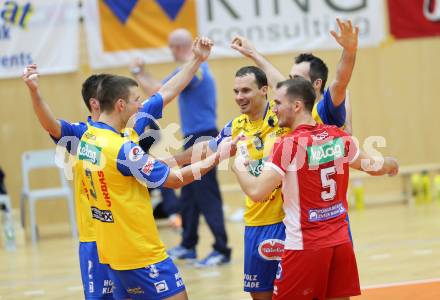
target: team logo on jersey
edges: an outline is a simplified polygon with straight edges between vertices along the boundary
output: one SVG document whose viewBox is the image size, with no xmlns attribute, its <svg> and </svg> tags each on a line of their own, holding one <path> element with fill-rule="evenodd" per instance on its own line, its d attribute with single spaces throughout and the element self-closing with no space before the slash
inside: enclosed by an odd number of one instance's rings
<svg viewBox="0 0 440 300">
<path fill-rule="evenodd" d="M 84 141 L 80 141 L 79 152 L 79 160 L 85 160 L 90 162 L 95 165 L 99 165 L 100 161 L 101 153 L 102 148 L 89 144 L 88 143 Z"/>
<path fill-rule="evenodd" d="M 158 270 L 157 267 L 153 264 L 146 268 L 150 269 L 149 270 L 149 277 L 153 279 L 158 277 L 160 275 Z"/>
<path fill-rule="evenodd" d="M 277 271 L 276 274 L 276 279 L 279 279 L 277 280 L 281 279 L 282 275 L 282 266 L 281 261 L 278 265 Z"/>
<path fill-rule="evenodd" d="M 263 259 L 270 260 L 281 260 L 282 255 L 284 251 L 284 241 L 277 239 L 268 239 L 261 242 L 258 248 L 258 251 L 260 255 Z"/>
<path fill-rule="evenodd" d="M 155 160 L 154 158 L 148 157 L 147 161 L 141 169 L 144 174 L 149 175 L 150 175 L 154 168 Z"/>
<path fill-rule="evenodd" d="M 345 156 L 345 149 L 343 141 L 341 138 L 337 138 L 326 143 L 319 145 L 314 145 L 307 147 L 308 160 L 309 166 L 314 166 L 329 162 L 341 158 Z"/>
<path fill-rule="evenodd" d="M 144 154 L 144 152 L 141 148 L 140 146 L 136 146 L 132 148 L 129 153 L 129 160 L 133 162 L 140 160 Z"/>
<path fill-rule="evenodd" d="M 254 136 L 253 143 L 256 149 L 258 150 L 262 150 L 264 147 L 264 143 L 262 139 L 259 134 L 259 133 L 255 135 Z"/>
<path fill-rule="evenodd" d="M 157 293 L 161 293 L 169 290 L 169 289 L 165 280 L 164 280 L 154 283 Z"/>
<path fill-rule="evenodd" d="M 88 132 L 87 131 L 84 135 L 87 139 L 94 140 L 96 140 L 96 136 Z"/>
<path fill-rule="evenodd" d="M 309 217 L 308 220 L 310 222 L 315 222 L 324 221 L 330 219 L 335 218 L 345 213 L 347 211 L 341 202 L 336 204 L 329 207 L 316 209 L 309 209 L 308 212 Z"/>
</svg>

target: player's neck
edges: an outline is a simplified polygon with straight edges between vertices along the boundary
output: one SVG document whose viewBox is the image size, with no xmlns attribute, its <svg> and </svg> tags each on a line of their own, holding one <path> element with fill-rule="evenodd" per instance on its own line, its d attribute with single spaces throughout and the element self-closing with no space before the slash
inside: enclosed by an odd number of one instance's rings
<svg viewBox="0 0 440 300">
<path fill-rule="evenodd" d="M 319 103 L 323 98 L 323 94 L 319 92 L 320 93 L 316 93 L 317 96 L 315 100 L 315 104 Z"/>
<path fill-rule="evenodd" d="M 113 113 L 107 114 L 109 113 L 101 113 L 101 114 L 98 121 L 106 124 L 113 128 L 117 131 L 120 132 L 125 126 L 124 121 L 123 123 L 121 117 Z"/>
<path fill-rule="evenodd" d="M 91 113 L 91 118 L 93 122 L 97 122 L 99 120 L 100 114 L 99 112 L 93 111 Z"/>
<path fill-rule="evenodd" d="M 248 117 L 251 122 L 254 121 L 262 120 L 264 118 L 264 114 L 266 110 L 267 104 L 267 100 L 262 101 L 257 105 L 258 107 L 255 111 L 248 113 Z"/>
<path fill-rule="evenodd" d="M 313 126 L 316 125 L 316 122 L 311 114 L 312 113 L 304 113 L 302 114 L 297 116 L 294 121 L 291 127 L 292 131 L 294 131 L 298 126 L 303 125 L 309 125 Z"/>
</svg>

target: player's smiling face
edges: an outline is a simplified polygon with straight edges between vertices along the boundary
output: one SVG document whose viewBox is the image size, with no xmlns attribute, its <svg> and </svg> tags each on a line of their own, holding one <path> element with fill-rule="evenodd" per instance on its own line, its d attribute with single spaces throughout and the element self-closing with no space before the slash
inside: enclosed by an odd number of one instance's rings
<svg viewBox="0 0 440 300">
<path fill-rule="evenodd" d="M 242 114 L 248 114 L 256 109 L 259 109 L 258 104 L 262 97 L 264 100 L 266 96 L 266 87 L 258 88 L 255 78 L 255 74 L 248 74 L 239 77 L 235 77 L 234 86 L 235 100 L 239 107 Z"/>
</svg>

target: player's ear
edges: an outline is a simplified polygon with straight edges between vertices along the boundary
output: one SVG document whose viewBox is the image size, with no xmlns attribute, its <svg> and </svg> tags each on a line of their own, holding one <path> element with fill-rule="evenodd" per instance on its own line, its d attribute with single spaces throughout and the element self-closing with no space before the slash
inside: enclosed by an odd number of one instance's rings
<svg viewBox="0 0 440 300">
<path fill-rule="evenodd" d="M 316 79 L 313 83 L 313 86 L 315 90 L 321 90 L 321 87 L 323 82 L 321 78 Z"/>
<path fill-rule="evenodd" d="M 126 104 L 125 100 L 124 100 L 121 98 L 119 98 L 115 103 L 115 109 L 118 111 L 123 111 L 125 108 Z"/>
</svg>

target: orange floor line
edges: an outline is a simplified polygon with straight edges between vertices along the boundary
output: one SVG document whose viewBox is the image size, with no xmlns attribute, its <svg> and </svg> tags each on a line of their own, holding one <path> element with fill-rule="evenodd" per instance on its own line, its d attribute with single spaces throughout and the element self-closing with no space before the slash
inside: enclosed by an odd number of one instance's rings
<svg viewBox="0 0 440 300">
<path fill-rule="evenodd" d="M 358 297 L 353 297 L 353 299 L 358 300 L 380 300 L 384 299 L 389 300 L 429 300 L 440 299 L 440 282 L 430 282 L 428 283 L 422 283 L 403 285 L 395 285 L 387 287 L 373 288 L 368 288 L 362 291 L 362 295 Z"/>
</svg>

